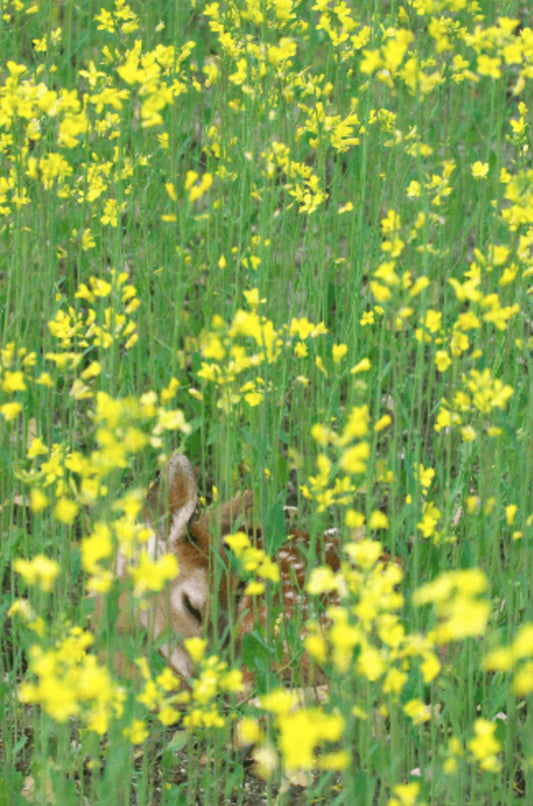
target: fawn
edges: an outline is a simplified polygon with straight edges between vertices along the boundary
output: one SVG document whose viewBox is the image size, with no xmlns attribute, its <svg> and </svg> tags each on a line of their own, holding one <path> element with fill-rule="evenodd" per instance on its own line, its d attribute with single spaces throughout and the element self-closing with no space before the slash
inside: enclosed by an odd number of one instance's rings
<svg viewBox="0 0 533 806">
<path fill-rule="evenodd" d="M 245 594 L 242 580 L 235 568 L 223 538 L 238 530 L 249 533 L 253 544 L 260 548 L 262 544 L 261 530 L 253 527 L 252 517 L 253 497 L 251 491 L 240 494 L 220 508 L 217 512 L 199 517 L 197 507 L 198 495 L 196 477 L 192 466 L 184 454 L 174 453 L 169 461 L 165 483 L 160 479 L 152 485 L 148 493 L 144 516 L 154 530 L 147 549 L 153 558 L 167 551 L 175 553 L 179 567 L 178 574 L 155 599 L 147 611 L 134 611 L 134 618 L 141 622 L 155 641 L 164 631 L 176 637 L 160 646 L 160 652 L 175 672 L 185 679 L 191 675 L 191 664 L 182 639 L 203 635 L 209 630 L 213 611 L 217 617 L 217 628 L 221 634 L 234 626 L 237 650 L 244 636 L 258 625 L 264 628 L 272 612 L 278 613 L 282 620 L 302 623 L 307 615 L 309 602 L 304 590 L 306 575 L 306 556 L 309 552 L 309 536 L 294 529 L 275 557 L 280 573 L 280 581 L 267 609 L 265 598 Z M 317 548 L 316 562 L 325 562 L 334 572 L 340 567 L 339 548 L 332 531 L 325 534 L 323 544 Z M 123 593 L 119 605 L 120 614 L 117 624 L 119 631 L 125 631 L 131 623 L 131 604 Z M 299 660 L 298 666 L 302 677 L 313 683 L 323 682 L 306 655 Z M 284 656 L 278 663 L 277 671 L 289 670 L 289 648 L 284 644 Z M 117 566 L 118 577 L 126 574 L 126 561 L 119 555 Z M 244 679 L 248 685 L 253 681 L 253 673 L 244 671 Z M 221 563 L 221 573 L 215 573 L 215 563 Z"/>
</svg>

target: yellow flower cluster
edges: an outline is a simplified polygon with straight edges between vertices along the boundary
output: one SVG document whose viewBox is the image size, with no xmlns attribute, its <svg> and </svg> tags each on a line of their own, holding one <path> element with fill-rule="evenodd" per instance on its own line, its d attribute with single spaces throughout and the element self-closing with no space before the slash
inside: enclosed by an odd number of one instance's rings
<svg viewBox="0 0 533 806">
<path fill-rule="evenodd" d="M 85 400 L 93 397 L 96 379 L 104 372 L 112 369 L 113 357 L 105 356 L 112 348 L 129 350 L 137 341 L 137 326 L 132 316 L 140 304 L 135 288 L 128 280 L 128 275 L 111 270 L 109 280 L 93 277 L 89 279 L 89 287 L 84 283 L 80 284 L 75 296 L 91 305 L 86 314 L 75 310 L 72 304 L 65 311 L 61 306 L 54 318 L 48 322 L 49 332 L 58 343 L 59 351 L 46 351 L 45 358 L 51 363 L 50 370 L 43 370 L 35 352 L 31 352 L 10 342 L 2 349 L 0 371 L 0 394 L 7 399 L 0 406 L 0 411 L 6 421 L 13 421 L 23 410 L 24 392 L 36 385 L 55 389 L 54 369 L 66 374 L 71 373 L 76 374 L 69 388 L 69 396 L 75 400 Z M 104 307 L 97 304 L 99 300 L 108 299 L 108 304 Z"/>
<path fill-rule="evenodd" d="M 56 642 L 55 647 L 45 650 L 38 645 L 31 646 L 29 657 L 30 670 L 38 678 L 36 683 L 23 682 L 19 689 L 19 700 L 24 703 L 39 703 L 45 712 L 61 723 L 75 717 L 79 718 L 87 730 L 96 732 L 100 737 L 107 731 L 111 719 L 122 716 L 125 692 L 113 682 L 108 669 L 99 662 L 96 655 L 87 653 L 94 639 L 92 634 L 74 626 L 64 638 Z"/>
<path fill-rule="evenodd" d="M 338 458 L 338 466 L 323 449 L 316 458 L 317 474 L 309 478 L 309 484 L 303 485 L 301 489 L 304 497 L 316 500 L 320 513 L 334 503 L 346 506 L 351 503 L 357 490 L 357 485 L 352 477 L 365 475 L 367 461 L 370 455 L 370 444 L 367 438 L 370 430 L 370 418 L 368 406 L 354 406 L 347 417 L 346 423 L 341 433 L 337 434 L 332 428 L 317 423 L 312 427 L 311 435 L 320 447 L 332 450 Z M 350 509 L 347 515 L 347 521 L 351 525 L 363 526 L 364 518 L 360 523 L 354 524 L 360 514 Z"/>
<path fill-rule="evenodd" d="M 274 716 L 274 724 L 276 732 L 276 746 L 272 741 L 272 736 L 266 737 L 262 728 L 256 719 L 246 717 L 238 724 L 238 737 L 241 743 L 254 746 L 252 754 L 258 771 L 263 777 L 269 777 L 279 763 L 282 767 L 287 778 L 296 782 L 302 782 L 298 776 L 305 772 L 316 769 L 331 770 L 342 770 L 349 764 L 349 756 L 346 752 L 333 750 L 326 751 L 327 744 L 336 743 L 341 739 L 345 726 L 345 719 L 337 712 L 328 713 L 320 708 L 298 707 L 297 695 L 285 689 L 275 689 L 260 698 L 260 706 L 262 711 Z"/>
<path fill-rule="evenodd" d="M 237 559 L 243 576 L 249 580 L 244 590 L 244 595 L 261 595 L 265 590 L 265 581 L 269 580 L 275 583 L 279 582 L 280 578 L 279 568 L 266 553 L 263 549 L 252 545 L 248 536 L 242 532 L 238 532 L 225 537 L 225 542 Z"/>
<path fill-rule="evenodd" d="M 403 574 L 401 568 L 394 562 L 385 563 L 381 558 L 384 549 L 378 541 L 364 539 L 359 542 L 347 543 L 344 548 L 347 559 L 339 572 L 334 573 L 327 567 L 313 569 L 307 588 L 310 595 L 318 596 L 335 590 L 341 597 L 341 603 L 327 608 L 329 624 L 326 630 L 311 626 L 311 632 L 305 643 L 308 651 L 320 665 L 329 661 L 340 675 L 350 674 L 374 683 L 379 683 L 385 696 L 395 703 L 409 679 L 411 659 L 417 656 L 422 659 L 420 668 L 425 682 L 430 683 L 440 672 L 440 664 L 436 655 L 432 636 L 425 638 L 415 633 L 407 634 L 399 614 L 405 600 L 398 590 Z"/>
<path fill-rule="evenodd" d="M 49 329 L 54 338 L 58 340 L 63 350 L 75 349 L 86 350 L 91 347 L 100 348 L 104 351 L 109 349 L 113 343 L 117 342 L 126 349 L 130 349 L 137 341 L 136 326 L 134 320 L 127 318 L 136 311 L 140 304 L 135 287 L 129 281 L 127 272 L 118 273 L 111 269 L 108 281 L 100 278 L 89 277 L 89 286 L 82 282 L 74 296 L 93 306 L 99 299 L 108 299 L 109 303 L 103 310 L 91 307 L 85 316 L 80 312 L 76 312 L 71 305 L 66 312 L 60 307 L 54 319 L 48 322 Z M 83 380 L 99 373 L 97 369 L 84 370 Z"/>
<path fill-rule="evenodd" d="M 136 701 L 147 708 L 147 712 L 156 712 L 158 720 L 164 725 L 170 725 L 178 722 L 181 716 L 180 708 L 183 697 L 183 692 L 179 692 L 180 682 L 168 667 L 154 677 L 151 672 L 145 657 L 137 659 L 136 663 L 142 678 L 142 690 L 136 696 Z M 129 726 L 124 729 L 126 735 L 133 744 L 137 744 L 143 741 L 148 735 L 147 724 L 142 720 L 135 718 Z"/>
<path fill-rule="evenodd" d="M 485 719 L 479 718 L 474 721 L 474 737 L 468 741 L 468 747 L 471 751 L 475 760 L 479 763 L 481 769 L 497 773 L 500 769 L 500 764 L 497 758 L 497 755 L 503 747 L 495 735 L 497 726 L 496 722 L 490 722 Z"/>
<path fill-rule="evenodd" d="M 502 432 L 499 428 L 486 421 L 486 417 L 495 409 L 504 410 L 513 392 L 512 387 L 493 377 L 490 368 L 487 367 L 481 372 L 472 368 L 468 375 L 463 375 L 463 383 L 454 396 L 450 404 L 446 399 L 442 398 L 435 426 L 437 432 L 452 426 L 461 426 L 461 434 L 463 441 L 470 442 L 476 438 L 476 431 L 470 420 L 475 416 L 474 423 L 479 416 L 484 414 L 485 430 L 489 436 L 497 436 Z"/>
<path fill-rule="evenodd" d="M 468 637 L 484 635 L 491 607 L 490 602 L 481 596 L 487 591 L 488 581 L 484 573 L 478 568 L 467 570 L 446 572 L 417 590 L 414 595 L 413 600 L 416 605 L 434 604 L 439 622 L 428 636 L 438 644 L 443 644 L 455 640 L 462 640 Z"/>
<path fill-rule="evenodd" d="M 511 671 L 513 675 L 513 688 L 519 696 L 524 696 L 533 692 L 533 626 L 531 622 L 521 625 L 509 646 L 494 649 L 485 656 L 483 663 L 486 669 L 497 671 Z"/>
<path fill-rule="evenodd" d="M 156 393 L 148 393 L 138 399 L 133 398 L 117 399 L 100 390 L 96 395 L 94 408 L 88 409 L 88 417 L 95 427 L 94 433 L 95 447 L 88 456 L 57 443 L 50 448 L 39 439 L 33 441 L 28 451 L 28 458 L 32 460 L 32 468 L 20 472 L 20 478 L 31 487 L 33 511 L 41 511 L 49 504 L 51 490 L 55 501 L 54 514 L 57 519 L 70 525 L 76 516 L 80 505 L 93 506 L 108 494 L 107 478 L 128 466 L 132 456 L 149 446 L 159 449 L 163 446 L 163 435 L 170 431 L 188 432 L 189 428 L 180 409 L 170 410 L 158 404 Z"/>
<path fill-rule="evenodd" d="M 183 720 L 183 726 L 189 730 L 194 731 L 200 728 L 223 727 L 225 723 L 224 717 L 220 711 L 220 695 L 224 693 L 237 694 L 244 690 L 242 672 L 238 669 L 230 669 L 227 663 L 215 655 L 205 655 L 206 643 L 204 639 L 195 638 L 185 640 L 185 645 L 191 657 L 197 666 L 191 691 L 183 692 L 181 701 L 187 705 L 187 713 Z"/>
<path fill-rule="evenodd" d="M 35 556 L 32 560 L 28 560 L 21 558 L 16 559 L 14 563 L 14 569 L 24 580 L 30 586 L 37 585 L 42 591 L 47 592 L 51 591 L 55 580 L 60 572 L 60 566 L 58 562 L 40 554 Z"/>
<path fill-rule="evenodd" d="M 270 371 L 286 354 L 287 350 L 293 351 L 298 358 L 307 357 L 309 342 L 328 332 L 322 322 L 315 326 L 305 317 L 294 319 L 280 330 L 276 330 L 272 321 L 258 313 L 257 309 L 260 303 L 258 289 L 253 289 L 245 293 L 250 310 L 238 309 L 229 325 L 220 317 L 214 317 L 209 331 L 203 333 L 200 339 L 200 349 L 203 361 L 197 375 L 204 384 L 214 384 L 220 391 L 217 406 L 227 412 L 244 400 L 249 407 L 254 408 L 262 404 L 269 392 L 273 391 L 272 385 L 267 381 Z M 262 366 L 265 377 L 258 374 Z M 320 363 L 317 355 L 317 368 Z"/>
</svg>

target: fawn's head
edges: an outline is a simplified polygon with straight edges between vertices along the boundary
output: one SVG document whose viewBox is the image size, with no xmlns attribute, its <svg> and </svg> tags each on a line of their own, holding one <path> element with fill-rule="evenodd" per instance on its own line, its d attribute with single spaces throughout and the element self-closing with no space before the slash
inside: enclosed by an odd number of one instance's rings
<svg viewBox="0 0 533 806">
<path fill-rule="evenodd" d="M 183 454 L 175 453 L 169 461 L 166 475 L 153 484 L 147 496 L 146 516 L 154 528 L 154 535 L 148 547 L 152 557 L 168 551 L 177 555 L 179 573 L 159 596 L 151 615 L 153 638 L 165 630 L 176 637 L 160 649 L 172 667 L 186 678 L 190 671 L 189 659 L 183 645 L 183 639 L 203 635 L 213 621 L 210 609 L 214 607 L 220 628 L 227 622 L 229 600 L 234 582 L 225 565 L 223 554 L 223 537 L 240 525 L 250 512 L 252 504 L 252 493 L 239 495 L 212 514 L 199 517 L 197 509 L 198 497 L 196 477 L 190 462 Z M 221 571 L 215 569 L 218 561 Z"/>
</svg>

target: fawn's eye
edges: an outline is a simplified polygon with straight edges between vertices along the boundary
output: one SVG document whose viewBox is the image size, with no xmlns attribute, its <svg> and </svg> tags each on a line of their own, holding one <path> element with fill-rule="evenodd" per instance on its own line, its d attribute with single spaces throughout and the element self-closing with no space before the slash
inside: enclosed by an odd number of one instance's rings
<svg viewBox="0 0 533 806">
<path fill-rule="evenodd" d="M 199 625 L 201 625 L 203 620 L 202 618 L 202 614 L 199 609 L 194 606 L 191 601 L 188 595 L 184 592 L 182 599 L 185 610 L 196 620 Z"/>
</svg>

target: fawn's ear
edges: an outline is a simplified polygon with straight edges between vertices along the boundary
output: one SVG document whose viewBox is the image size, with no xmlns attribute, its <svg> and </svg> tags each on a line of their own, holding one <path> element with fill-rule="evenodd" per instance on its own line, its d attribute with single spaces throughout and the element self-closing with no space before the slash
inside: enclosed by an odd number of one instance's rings
<svg viewBox="0 0 533 806">
<path fill-rule="evenodd" d="M 254 523 L 253 500 L 253 494 L 250 490 L 236 495 L 231 501 L 224 504 L 221 509 L 219 516 L 219 520 L 220 534 L 224 536 L 237 529 L 247 531 L 253 528 Z"/>
<path fill-rule="evenodd" d="M 163 470 L 159 480 L 150 488 L 147 499 L 151 520 L 155 523 L 159 523 L 159 540 L 168 539 L 168 547 L 175 550 L 180 540 L 185 536 L 188 524 L 196 509 L 198 496 L 196 478 L 192 465 L 183 454 L 175 453 L 170 458 L 166 472 L 166 484 Z M 167 528 L 163 525 L 167 522 Z"/>
<path fill-rule="evenodd" d="M 184 536 L 188 524 L 196 509 L 198 496 L 196 478 L 192 465 L 183 454 L 176 453 L 169 459 L 168 472 L 168 507 L 170 528 L 168 538 L 169 548 L 175 548 L 180 539 Z"/>
</svg>

